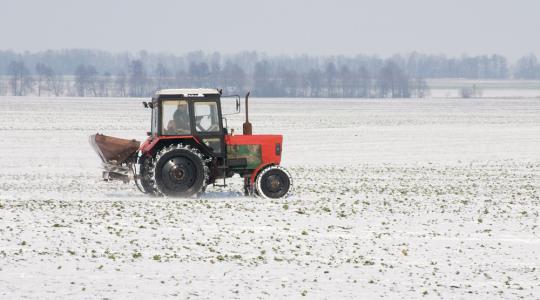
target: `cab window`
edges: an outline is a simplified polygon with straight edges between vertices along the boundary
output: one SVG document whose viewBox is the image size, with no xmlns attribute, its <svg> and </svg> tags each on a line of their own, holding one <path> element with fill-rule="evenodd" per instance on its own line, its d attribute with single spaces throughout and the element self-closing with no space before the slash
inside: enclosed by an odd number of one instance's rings
<svg viewBox="0 0 540 300">
<path fill-rule="evenodd" d="M 162 103 L 162 127 L 164 135 L 182 135 L 191 134 L 191 126 L 189 114 L 188 102 L 184 100 L 163 100 Z"/>
<path fill-rule="evenodd" d="M 197 132 L 203 133 L 208 132 L 220 132 L 217 104 L 216 102 L 195 102 L 194 105 L 195 120 L 196 122 L 195 127 Z"/>
</svg>

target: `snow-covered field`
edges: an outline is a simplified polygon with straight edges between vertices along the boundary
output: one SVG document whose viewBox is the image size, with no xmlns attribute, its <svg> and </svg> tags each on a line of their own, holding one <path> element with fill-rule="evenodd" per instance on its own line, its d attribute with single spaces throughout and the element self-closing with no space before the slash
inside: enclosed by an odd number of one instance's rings
<svg viewBox="0 0 540 300">
<path fill-rule="evenodd" d="M 271 201 L 240 196 L 241 179 L 234 177 L 227 189 L 210 188 L 206 196 L 199 199 L 147 198 L 132 185 L 101 182 L 99 160 L 88 145 L 87 136 L 98 131 L 115 136 L 143 139 L 149 126 L 149 114 L 136 99 L 55 99 L 24 97 L 0 97 L 0 298 L 67 298 L 156 299 L 171 295 L 183 298 L 318 298 L 339 299 L 399 298 L 536 299 L 540 296 L 540 99 L 423 100 L 253 99 L 251 119 L 255 133 L 281 133 L 285 135 L 283 165 L 289 167 L 295 179 L 295 194 L 288 199 Z M 228 122 L 240 132 L 241 115 L 229 117 Z"/>
</svg>

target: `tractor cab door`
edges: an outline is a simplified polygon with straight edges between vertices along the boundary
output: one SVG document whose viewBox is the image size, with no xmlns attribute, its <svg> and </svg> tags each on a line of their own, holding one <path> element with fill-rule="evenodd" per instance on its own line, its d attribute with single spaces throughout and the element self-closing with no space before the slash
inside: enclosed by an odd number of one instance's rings
<svg viewBox="0 0 540 300">
<path fill-rule="evenodd" d="M 193 122 L 192 126 L 194 135 L 208 147 L 209 147 L 216 157 L 224 157 L 225 153 L 223 129 L 221 114 L 221 111 L 218 99 L 214 100 L 206 99 L 198 99 L 192 102 L 192 108 Z"/>
</svg>

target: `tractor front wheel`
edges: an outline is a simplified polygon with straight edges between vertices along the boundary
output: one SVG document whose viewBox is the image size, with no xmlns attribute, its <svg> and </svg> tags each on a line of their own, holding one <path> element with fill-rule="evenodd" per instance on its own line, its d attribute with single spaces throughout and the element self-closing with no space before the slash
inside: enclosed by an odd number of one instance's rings
<svg viewBox="0 0 540 300">
<path fill-rule="evenodd" d="M 265 168 L 258 174 L 255 180 L 255 185 L 256 193 L 261 196 L 265 198 L 270 198 L 272 199 L 286 197 L 289 193 L 292 187 L 292 178 L 287 170 L 282 167 L 277 165 L 273 165 Z"/>
<path fill-rule="evenodd" d="M 155 187 L 161 194 L 172 197 L 190 197 L 199 193 L 204 190 L 207 182 L 209 170 L 205 163 L 203 156 L 198 150 L 190 147 L 179 144 L 166 147 L 158 152 L 156 157 L 153 175 L 154 179 Z"/>
</svg>

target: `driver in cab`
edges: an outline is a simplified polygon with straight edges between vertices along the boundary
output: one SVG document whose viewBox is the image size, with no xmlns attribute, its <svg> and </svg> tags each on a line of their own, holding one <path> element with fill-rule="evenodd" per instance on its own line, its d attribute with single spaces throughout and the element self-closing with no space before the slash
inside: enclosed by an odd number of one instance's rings
<svg viewBox="0 0 540 300">
<path fill-rule="evenodd" d="M 173 115 L 173 119 L 168 122 L 167 130 L 176 132 L 177 133 L 191 133 L 190 125 L 188 105 L 186 101 L 181 101 L 178 105 L 176 110 Z"/>
</svg>

